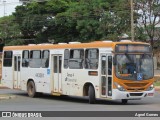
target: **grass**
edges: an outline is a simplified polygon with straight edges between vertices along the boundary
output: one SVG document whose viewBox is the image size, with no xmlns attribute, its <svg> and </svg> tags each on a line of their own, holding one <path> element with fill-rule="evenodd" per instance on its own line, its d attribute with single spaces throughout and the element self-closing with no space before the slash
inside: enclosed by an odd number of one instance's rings
<svg viewBox="0 0 160 120">
<path fill-rule="evenodd" d="M 154 86 L 160 86 L 160 77 L 156 76 L 155 79 Z"/>
<path fill-rule="evenodd" d="M 154 86 L 160 86 L 160 81 L 155 81 L 154 84 Z"/>
</svg>

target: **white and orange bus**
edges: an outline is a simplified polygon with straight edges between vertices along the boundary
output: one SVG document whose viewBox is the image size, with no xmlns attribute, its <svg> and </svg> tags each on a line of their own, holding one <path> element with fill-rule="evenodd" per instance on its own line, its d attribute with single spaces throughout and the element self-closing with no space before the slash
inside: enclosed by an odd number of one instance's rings
<svg viewBox="0 0 160 120">
<path fill-rule="evenodd" d="M 48 93 L 52 95 L 56 95 L 89 96 L 89 103 L 95 103 L 96 98 L 107 100 L 122 100 L 122 103 L 127 103 L 128 100 L 145 98 L 154 96 L 154 88 L 153 83 L 154 81 L 152 48 L 149 44 L 140 42 L 132 42 L 128 40 L 123 40 L 119 42 L 105 41 L 97 41 L 89 43 L 82 43 L 76 42 L 53 44 L 42 44 L 22 46 L 8 46 L 4 47 L 3 53 L 2 74 L 2 84 L 12 89 L 18 89 L 22 90 L 27 91 L 30 97 L 34 97 L 41 93 Z"/>
</svg>

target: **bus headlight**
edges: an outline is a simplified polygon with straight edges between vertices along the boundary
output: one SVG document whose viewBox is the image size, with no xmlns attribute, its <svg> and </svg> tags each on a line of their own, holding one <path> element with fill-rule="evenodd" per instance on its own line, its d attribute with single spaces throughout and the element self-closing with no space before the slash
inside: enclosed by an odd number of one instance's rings
<svg viewBox="0 0 160 120">
<path fill-rule="evenodd" d="M 122 87 L 124 86 L 119 85 L 118 83 L 114 82 L 115 85 L 119 91 L 124 91 L 126 90 Z"/>
<path fill-rule="evenodd" d="M 153 90 L 154 86 L 153 84 L 149 86 L 147 90 L 148 91 Z"/>
</svg>

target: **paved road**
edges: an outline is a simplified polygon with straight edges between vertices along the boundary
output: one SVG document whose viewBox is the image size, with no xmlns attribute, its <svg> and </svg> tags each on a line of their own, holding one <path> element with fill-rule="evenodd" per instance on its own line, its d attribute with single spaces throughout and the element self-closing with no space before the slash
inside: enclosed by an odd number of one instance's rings
<svg viewBox="0 0 160 120">
<path fill-rule="evenodd" d="M 81 98 L 68 96 L 64 97 L 59 97 L 51 96 L 46 94 L 39 98 L 30 98 L 28 97 L 26 92 L 16 90 L 6 89 L 1 89 L 0 92 L 0 94 L 11 94 L 16 95 L 16 98 L 5 100 L 0 100 L 0 111 L 25 111 L 85 111 L 131 111 L 160 111 L 160 93 L 158 92 L 157 91 L 154 98 L 148 98 L 141 100 L 133 100 L 129 101 L 127 105 L 122 105 L 120 101 L 109 101 L 99 100 L 98 99 L 97 104 L 91 105 L 92 104 L 88 104 L 88 99 L 86 98 Z"/>
<path fill-rule="evenodd" d="M 129 101 L 127 105 L 122 105 L 120 101 L 109 101 L 99 100 L 98 99 L 97 104 L 92 105 L 87 103 L 89 102 L 87 98 L 80 98 L 68 96 L 64 97 L 59 97 L 51 96 L 46 94 L 39 98 L 32 98 L 28 97 L 27 93 L 23 91 L 7 89 L 0 89 L 0 94 L 9 94 L 14 95 L 17 97 L 16 98 L 5 100 L 0 100 L 0 111 L 160 111 L 160 92 L 156 92 L 155 97 L 150 99 L 149 98 L 141 100 Z M 85 119 L 90 120 L 104 120 L 108 119 L 113 120 L 126 120 L 130 119 L 141 120 L 159 120 L 159 117 L 152 117 L 147 118 L 145 117 L 141 118 L 121 117 L 106 117 L 108 118 L 102 117 L 85 117 L 81 118 L 75 117 L 65 117 L 61 116 L 63 117 L 58 117 L 50 118 L 48 117 L 44 119 L 50 120 L 77 120 Z M 36 120 L 40 120 L 40 118 L 37 118 Z M 36 118 L 31 118 L 33 119 L 35 120 L 35 119 Z"/>
</svg>

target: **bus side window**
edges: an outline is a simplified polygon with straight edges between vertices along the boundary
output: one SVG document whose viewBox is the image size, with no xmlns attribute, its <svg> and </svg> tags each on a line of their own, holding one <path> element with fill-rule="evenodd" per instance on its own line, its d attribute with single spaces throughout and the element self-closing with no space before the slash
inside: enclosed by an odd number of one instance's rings
<svg viewBox="0 0 160 120">
<path fill-rule="evenodd" d="M 97 49 L 86 49 L 85 54 L 85 68 L 88 69 L 97 69 L 98 67 L 98 62 L 99 54 L 99 50 Z"/>
<path fill-rule="evenodd" d="M 12 51 L 4 51 L 4 55 L 3 64 L 4 67 L 12 67 L 12 55 L 13 55 Z"/>
<path fill-rule="evenodd" d="M 64 54 L 64 68 L 68 68 L 69 56 L 69 50 L 67 49 L 65 49 Z"/>
<path fill-rule="evenodd" d="M 40 68 L 42 63 L 41 58 L 41 51 L 39 50 L 34 50 L 30 51 L 30 59 L 29 66 L 32 68 Z"/>
<path fill-rule="evenodd" d="M 108 75 L 112 75 L 112 56 L 108 56 Z"/>
<path fill-rule="evenodd" d="M 82 49 L 73 49 L 75 50 L 70 50 L 70 55 L 69 64 L 69 68 L 72 69 L 83 69 L 84 54 L 84 50 Z"/>
<path fill-rule="evenodd" d="M 42 68 L 48 68 L 49 66 L 49 50 L 43 50 L 42 53 Z"/>
<path fill-rule="evenodd" d="M 24 50 L 22 54 L 22 67 L 28 67 L 29 63 L 29 51 L 28 50 Z"/>
</svg>

